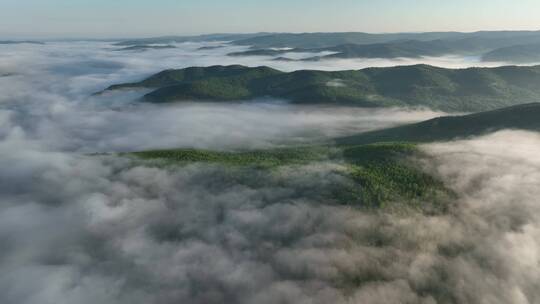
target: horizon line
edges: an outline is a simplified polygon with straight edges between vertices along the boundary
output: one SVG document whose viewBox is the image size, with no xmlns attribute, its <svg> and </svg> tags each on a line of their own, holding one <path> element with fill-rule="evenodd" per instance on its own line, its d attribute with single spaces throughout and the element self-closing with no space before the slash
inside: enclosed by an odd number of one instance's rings
<svg viewBox="0 0 540 304">
<path fill-rule="evenodd" d="M 0 34 L 0 41 L 5 40 L 17 41 L 26 40 L 35 40 L 39 41 L 52 40 L 112 40 L 135 39 L 170 37 L 194 37 L 210 35 L 226 35 L 249 34 L 265 34 L 269 35 L 286 34 L 329 34 L 356 33 L 376 35 L 401 34 L 443 33 L 459 33 L 468 34 L 492 32 L 540 32 L 540 28 L 534 29 L 504 29 L 482 30 L 472 30 L 468 31 L 450 30 L 416 31 L 405 31 L 401 32 L 397 31 L 381 32 L 357 31 L 293 31 L 289 32 L 277 31 L 270 31 L 238 32 L 234 31 L 228 32 L 208 32 L 194 33 L 162 34 L 152 34 L 107 36 L 89 35 L 83 35 L 79 36 L 75 34 L 69 34 L 67 35 L 55 33 L 50 33 L 42 34 L 41 37 L 31 34 L 26 33 L 22 34 Z"/>
</svg>

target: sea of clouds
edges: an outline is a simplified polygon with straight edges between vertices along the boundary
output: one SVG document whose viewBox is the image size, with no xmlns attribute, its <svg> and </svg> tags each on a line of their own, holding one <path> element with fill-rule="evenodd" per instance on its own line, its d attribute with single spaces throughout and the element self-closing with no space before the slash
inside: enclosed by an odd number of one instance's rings
<svg viewBox="0 0 540 304">
<path fill-rule="evenodd" d="M 188 103 L 172 105 L 145 105 L 135 101 L 141 92 L 124 92 L 95 97 L 90 95 L 114 83 L 138 80 L 165 68 L 234 63 L 253 65 L 267 64 L 287 71 L 299 68 L 338 69 L 397 63 L 392 61 L 278 62 L 263 58 L 226 57 L 226 53 L 243 49 L 237 46 L 197 52 L 201 44 L 183 44 L 174 49 L 127 52 L 115 51 L 111 44 L 99 42 L 62 42 L 45 44 L 0 46 L 0 89 L 0 303 L 18 303 L 372 303 L 536 303 L 540 302 L 540 134 L 517 131 L 504 131 L 479 138 L 421 146 L 427 157 L 417 160 L 424 169 L 441 178 L 457 195 L 448 213 L 436 215 L 376 212 L 336 205 L 324 199 L 324 192 L 330 185 L 350 182 L 342 173 L 341 163 L 321 163 L 281 168 L 273 172 L 246 168 L 239 179 L 231 179 L 229 170 L 218 165 L 194 164 L 181 167 L 158 168 L 110 155 L 95 156 L 87 153 L 128 151 L 172 147 L 223 149 L 260 148 L 321 141 L 332 137 L 427 119 L 443 114 L 424 109 L 360 109 L 287 105 L 286 101 L 265 100 L 234 104 Z M 471 63 L 455 60 L 456 66 Z"/>
</svg>

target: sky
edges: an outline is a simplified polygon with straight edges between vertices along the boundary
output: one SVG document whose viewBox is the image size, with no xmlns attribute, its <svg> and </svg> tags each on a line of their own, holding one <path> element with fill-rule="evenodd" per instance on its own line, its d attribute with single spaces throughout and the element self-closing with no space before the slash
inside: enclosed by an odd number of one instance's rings
<svg viewBox="0 0 540 304">
<path fill-rule="evenodd" d="M 226 0 L 29 0 L 0 0 L 0 38 L 35 37 L 89 37 L 101 38 L 210 33 L 215 32 L 316 32 L 348 31 L 379 32 L 463 31 L 492 30 L 540 30 L 540 1 L 536 0 L 381 0 L 374 1 L 360 0 Z"/>
</svg>

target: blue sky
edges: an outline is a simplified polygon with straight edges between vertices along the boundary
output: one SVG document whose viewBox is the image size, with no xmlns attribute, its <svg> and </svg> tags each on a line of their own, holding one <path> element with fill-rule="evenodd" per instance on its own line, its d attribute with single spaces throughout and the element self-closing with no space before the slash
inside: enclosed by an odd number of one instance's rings
<svg viewBox="0 0 540 304">
<path fill-rule="evenodd" d="M 344 0 L 203 0 L 0 0 L 0 37 L 123 37 L 174 34 L 193 34 L 213 32 L 247 32 L 270 31 L 285 32 L 344 31 L 384 32 L 423 31 L 466 31 L 508 29 L 540 29 L 540 0 Z"/>
</svg>

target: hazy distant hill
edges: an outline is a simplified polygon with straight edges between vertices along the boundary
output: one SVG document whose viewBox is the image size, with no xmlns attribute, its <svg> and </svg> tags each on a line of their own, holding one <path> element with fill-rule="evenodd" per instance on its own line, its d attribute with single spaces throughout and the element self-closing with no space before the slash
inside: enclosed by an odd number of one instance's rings
<svg viewBox="0 0 540 304">
<path fill-rule="evenodd" d="M 491 111 L 478 113 L 462 116 L 455 116 L 441 117 L 418 123 L 387 129 L 374 131 L 343 138 L 336 140 L 340 144 L 349 144 L 353 145 L 374 143 L 379 142 L 420 142 L 443 141 L 480 135 L 504 129 L 518 129 L 536 131 L 540 131 L 540 102 L 509 107 Z"/>
<path fill-rule="evenodd" d="M 333 58 L 395 58 L 402 57 L 413 58 L 422 56 L 461 55 L 467 55 L 484 56 L 485 60 L 502 60 L 510 62 L 536 62 L 536 50 L 533 45 L 540 45 L 540 31 L 484 31 L 471 33 L 449 32 L 403 33 L 375 34 L 356 32 L 326 33 L 262 33 L 240 34 L 213 34 L 194 36 L 167 36 L 127 40 L 116 43 L 115 45 L 128 46 L 190 42 L 228 41 L 234 44 L 251 46 L 251 50 L 228 54 L 234 56 L 264 55 L 269 56 L 278 56 L 286 52 L 317 52 L 328 51 L 337 53 L 321 57 L 313 57 L 308 60 L 313 60 Z M 276 48 L 290 48 L 290 50 L 276 50 Z M 519 49 L 528 44 L 524 50 Z"/>
<path fill-rule="evenodd" d="M 523 47 L 522 52 L 526 52 L 530 57 L 539 50 L 540 42 L 540 35 L 533 35 L 528 37 L 516 37 L 486 38 L 482 37 L 458 39 L 424 41 L 412 40 L 375 44 L 360 45 L 356 44 L 349 44 L 320 49 L 310 50 L 315 52 L 326 51 L 336 52 L 337 53 L 318 58 L 326 59 L 329 58 L 397 58 L 401 57 L 408 58 L 414 58 L 428 56 L 461 55 L 481 55 L 494 50 L 506 50 L 506 48 L 513 50 L 518 50 Z M 515 52 L 506 52 L 506 59 L 511 62 L 519 62 L 521 52 L 517 51 Z M 531 42 L 532 41 L 539 41 L 539 43 L 534 45 L 526 46 L 521 45 L 515 46 L 515 43 Z"/>
<path fill-rule="evenodd" d="M 491 49 L 520 44 L 530 43 L 534 41 L 540 42 L 540 31 L 486 31 L 484 32 L 465 33 L 453 32 L 402 33 L 378 34 L 374 34 L 357 32 L 339 33 L 301 33 L 297 34 L 289 33 L 281 33 L 264 35 L 243 39 L 235 40 L 234 43 L 240 45 L 248 45 L 257 48 L 287 47 L 296 48 L 324 48 L 347 44 L 377 44 L 410 40 L 425 41 L 443 40 L 452 42 L 456 46 L 460 45 L 468 49 Z"/>
<path fill-rule="evenodd" d="M 25 41 L 7 40 L 0 40 L 0 44 L 37 44 L 41 45 L 45 44 L 44 42 L 36 41 Z"/>
<path fill-rule="evenodd" d="M 325 52 L 331 52 L 335 54 L 308 58 L 306 60 L 338 58 L 398 58 L 400 57 L 415 58 L 423 56 L 439 56 L 458 52 L 442 41 L 422 41 L 408 40 L 399 42 L 374 44 L 344 44 L 331 47 L 308 49 L 297 48 L 285 50 L 275 49 L 254 49 L 241 52 L 230 53 L 229 56 L 276 56 L 287 53 L 294 52 L 318 53 Z"/>
<path fill-rule="evenodd" d="M 133 45 L 135 46 L 130 46 L 119 49 L 116 50 L 119 51 L 142 51 L 152 49 L 171 49 L 176 48 L 175 46 L 171 45 Z"/>
<path fill-rule="evenodd" d="M 358 32 L 345 32 L 341 33 L 281 33 L 243 39 L 234 41 L 235 44 L 252 46 L 256 48 L 288 47 L 295 48 L 324 48 L 347 44 L 366 44 L 385 43 L 393 41 L 406 40 L 414 40 L 427 41 L 445 38 L 449 39 L 462 37 L 462 33 L 455 32 L 411 33 L 379 34 L 374 34 Z"/>
<path fill-rule="evenodd" d="M 258 33 L 242 34 L 227 33 L 223 34 L 212 34 L 193 36 L 166 36 L 145 38 L 125 40 L 114 44 L 121 46 L 123 45 L 128 46 L 132 45 L 155 44 L 165 44 L 172 43 L 193 42 L 218 41 L 232 41 L 252 38 L 270 34 L 268 33 Z"/>
<path fill-rule="evenodd" d="M 250 50 L 228 54 L 232 56 L 253 56 L 257 55 L 276 56 L 289 52 L 309 52 L 313 53 L 328 52 L 334 52 L 334 54 L 309 58 L 304 60 L 315 60 L 337 58 L 416 58 L 424 56 L 463 55 L 483 55 L 484 60 L 488 61 L 527 62 L 538 62 L 540 46 L 540 34 L 520 35 L 514 36 L 502 35 L 498 36 L 477 34 L 477 36 L 455 39 L 440 39 L 427 41 L 421 40 L 402 40 L 380 43 L 365 44 L 361 43 L 350 43 L 318 48 L 304 48 L 298 47 L 287 50 L 283 50 L 268 48 L 257 49 L 257 44 Z M 537 44 L 523 45 L 519 43 L 530 43 L 538 40 Z M 298 45 L 297 41 L 291 45 Z"/>
<path fill-rule="evenodd" d="M 540 66 L 530 67 L 518 67 L 514 66 L 493 68 L 446 69 L 426 65 L 404 66 L 385 68 L 371 68 L 354 71 L 337 71 L 333 72 L 304 70 L 287 73 L 266 67 L 248 67 L 236 65 L 230 66 L 195 67 L 177 70 L 165 70 L 140 82 L 110 86 L 107 90 L 131 88 L 151 88 L 156 89 L 143 98 L 150 102 L 167 102 L 189 100 L 228 101 L 247 100 L 264 97 L 272 97 L 285 99 L 295 103 L 355 105 L 367 107 L 388 106 L 426 106 L 443 111 L 483 111 L 513 105 L 534 102 L 540 99 Z"/>
<path fill-rule="evenodd" d="M 212 46 L 206 46 L 200 47 L 196 50 L 211 50 L 223 48 L 226 45 L 214 45 Z"/>
<path fill-rule="evenodd" d="M 420 41 L 408 40 L 408 41 L 380 44 L 359 45 L 353 44 L 349 44 L 328 48 L 325 50 L 336 52 L 335 54 L 325 56 L 324 58 L 391 58 L 406 57 L 411 58 L 423 56 L 438 56 L 448 54 L 455 52 L 452 48 L 448 46 L 440 40 L 432 41 Z"/>
<path fill-rule="evenodd" d="M 535 63 L 540 62 L 540 43 L 535 44 L 519 45 L 507 47 L 497 49 L 486 54 L 482 58 L 483 61 L 498 61 L 502 62 L 525 63 Z"/>
<path fill-rule="evenodd" d="M 447 32 L 401 33 L 375 34 L 359 32 L 313 33 L 252 33 L 244 34 L 226 33 L 210 34 L 194 36 L 166 36 L 123 40 L 116 45 L 163 44 L 177 42 L 231 41 L 235 44 L 251 46 L 257 49 L 262 49 L 286 47 L 308 49 L 334 47 L 339 45 L 354 44 L 377 44 L 402 42 L 410 40 L 421 41 L 434 41 L 439 40 L 453 42 L 468 49 L 488 48 L 492 49 L 520 44 L 528 44 L 540 41 L 540 31 L 482 31 L 473 33 Z"/>
<path fill-rule="evenodd" d="M 292 49 L 285 50 L 277 49 L 253 49 L 239 52 L 235 52 L 227 54 L 229 56 L 275 56 L 283 54 L 290 52 L 300 52 L 304 51 L 311 52 L 315 52 L 315 50 L 308 49 L 310 50 Z"/>
</svg>

